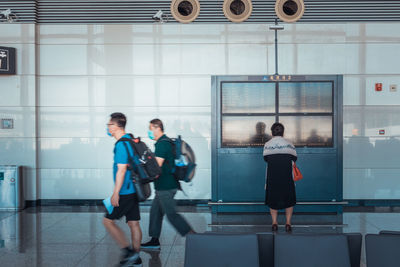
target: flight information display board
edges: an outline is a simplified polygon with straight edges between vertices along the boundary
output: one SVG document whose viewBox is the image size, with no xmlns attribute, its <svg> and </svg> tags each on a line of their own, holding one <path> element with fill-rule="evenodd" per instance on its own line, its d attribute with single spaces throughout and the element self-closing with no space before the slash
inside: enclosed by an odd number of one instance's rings
<svg viewBox="0 0 400 267">
<path fill-rule="evenodd" d="M 333 83 L 313 81 L 301 82 L 272 82 L 222 82 L 221 87 L 221 133 L 222 147 L 252 147 L 263 146 L 271 137 L 270 129 L 273 123 L 280 122 L 285 126 L 285 137 L 294 143 L 298 147 L 333 147 Z"/>
</svg>

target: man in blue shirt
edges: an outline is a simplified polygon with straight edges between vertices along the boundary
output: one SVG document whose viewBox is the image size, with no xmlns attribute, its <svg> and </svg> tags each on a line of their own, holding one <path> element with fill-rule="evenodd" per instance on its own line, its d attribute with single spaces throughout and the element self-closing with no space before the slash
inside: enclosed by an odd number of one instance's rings
<svg viewBox="0 0 400 267">
<path fill-rule="evenodd" d="M 112 237 L 118 244 L 122 250 L 122 255 L 121 264 L 130 263 L 137 265 L 141 265 L 141 260 L 139 256 L 140 246 L 142 234 L 139 222 L 140 218 L 139 204 L 137 198 L 134 185 L 131 179 L 131 172 L 129 169 L 129 160 L 128 153 L 133 157 L 133 150 L 129 143 L 125 141 L 121 141 L 116 143 L 114 151 L 113 177 L 115 185 L 111 199 L 111 203 L 114 208 L 110 215 L 107 211 L 103 219 L 104 226 Z M 121 113 L 113 113 L 107 125 L 107 134 L 115 138 L 117 141 L 122 138 L 131 138 L 125 131 L 126 122 L 127 122 L 125 115 Z M 115 224 L 115 220 L 119 219 L 125 215 L 126 221 L 130 229 L 132 241 L 132 246 L 131 248 L 121 229 Z M 126 148 L 123 142 L 126 142 Z"/>
</svg>

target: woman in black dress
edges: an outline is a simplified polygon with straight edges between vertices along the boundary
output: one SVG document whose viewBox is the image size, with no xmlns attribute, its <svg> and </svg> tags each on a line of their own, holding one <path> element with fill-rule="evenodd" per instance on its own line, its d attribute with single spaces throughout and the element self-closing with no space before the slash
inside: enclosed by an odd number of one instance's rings
<svg viewBox="0 0 400 267">
<path fill-rule="evenodd" d="M 297 161 L 297 154 L 294 145 L 287 140 L 283 138 L 284 130 L 284 126 L 280 123 L 274 123 L 271 128 L 273 138 L 265 144 L 263 153 L 264 159 L 267 163 L 266 191 L 265 204 L 269 206 L 272 219 L 272 231 L 277 231 L 278 227 L 277 217 L 279 209 L 285 209 L 286 219 L 286 224 L 285 228 L 287 232 L 291 232 L 291 219 L 294 205 L 296 204 L 296 194 L 292 171 L 292 162 Z"/>
</svg>

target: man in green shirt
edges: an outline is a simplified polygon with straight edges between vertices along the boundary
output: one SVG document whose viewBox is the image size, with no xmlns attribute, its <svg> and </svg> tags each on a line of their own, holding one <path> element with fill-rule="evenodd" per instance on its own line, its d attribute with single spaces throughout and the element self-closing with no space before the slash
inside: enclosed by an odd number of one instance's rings
<svg viewBox="0 0 400 267">
<path fill-rule="evenodd" d="M 158 163 L 162 169 L 162 173 L 158 179 L 154 182 L 155 190 L 155 197 L 152 203 L 150 213 L 149 234 L 151 239 L 148 243 L 141 244 L 142 249 L 160 249 L 160 244 L 159 239 L 161 232 L 162 223 L 164 215 L 166 215 L 169 221 L 182 236 L 184 236 L 190 232 L 193 232 L 191 227 L 183 217 L 176 212 L 176 205 L 174 197 L 180 187 L 179 182 L 173 177 L 174 159 L 173 150 L 171 140 L 164 133 L 164 127 L 162 121 L 158 119 L 153 119 L 150 123 L 148 135 L 150 139 L 157 141 L 155 145 L 155 155 Z"/>
</svg>

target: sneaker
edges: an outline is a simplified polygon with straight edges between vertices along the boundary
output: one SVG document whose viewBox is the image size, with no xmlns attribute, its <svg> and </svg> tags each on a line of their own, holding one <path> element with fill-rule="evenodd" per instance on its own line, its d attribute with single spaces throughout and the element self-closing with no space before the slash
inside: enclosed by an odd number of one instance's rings
<svg viewBox="0 0 400 267">
<path fill-rule="evenodd" d="M 142 260 L 140 257 L 135 260 L 133 262 L 132 260 L 130 261 L 128 261 L 124 264 L 120 265 L 120 267 L 140 267 L 144 266 L 142 264 Z"/>
<path fill-rule="evenodd" d="M 128 261 L 125 263 L 120 265 L 120 267 L 142 267 L 142 261 L 140 257 L 139 256 L 136 260 L 132 260 Z"/>
<path fill-rule="evenodd" d="M 160 250 L 160 243 L 158 238 L 152 238 L 149 242 L 142 244 L 141 243 L 141 248 L 145 250 L 145 249 L 150 250 Z"/>
<path fill-rule="evenodd" d="M 136 260 L 136 261 L 133 262 L 132 266 L 137 267 L 141 267 L 142 265 L 142 261 L 140 257 L 139 256 Z"/>
<path fill-rule="evenodd" d="M 129 248 L 124 248 L 122 254 L 120 264 L 124 264 L 128 262 L 135 262 L 139 257 L 139 253 Z"/>
</svg>

